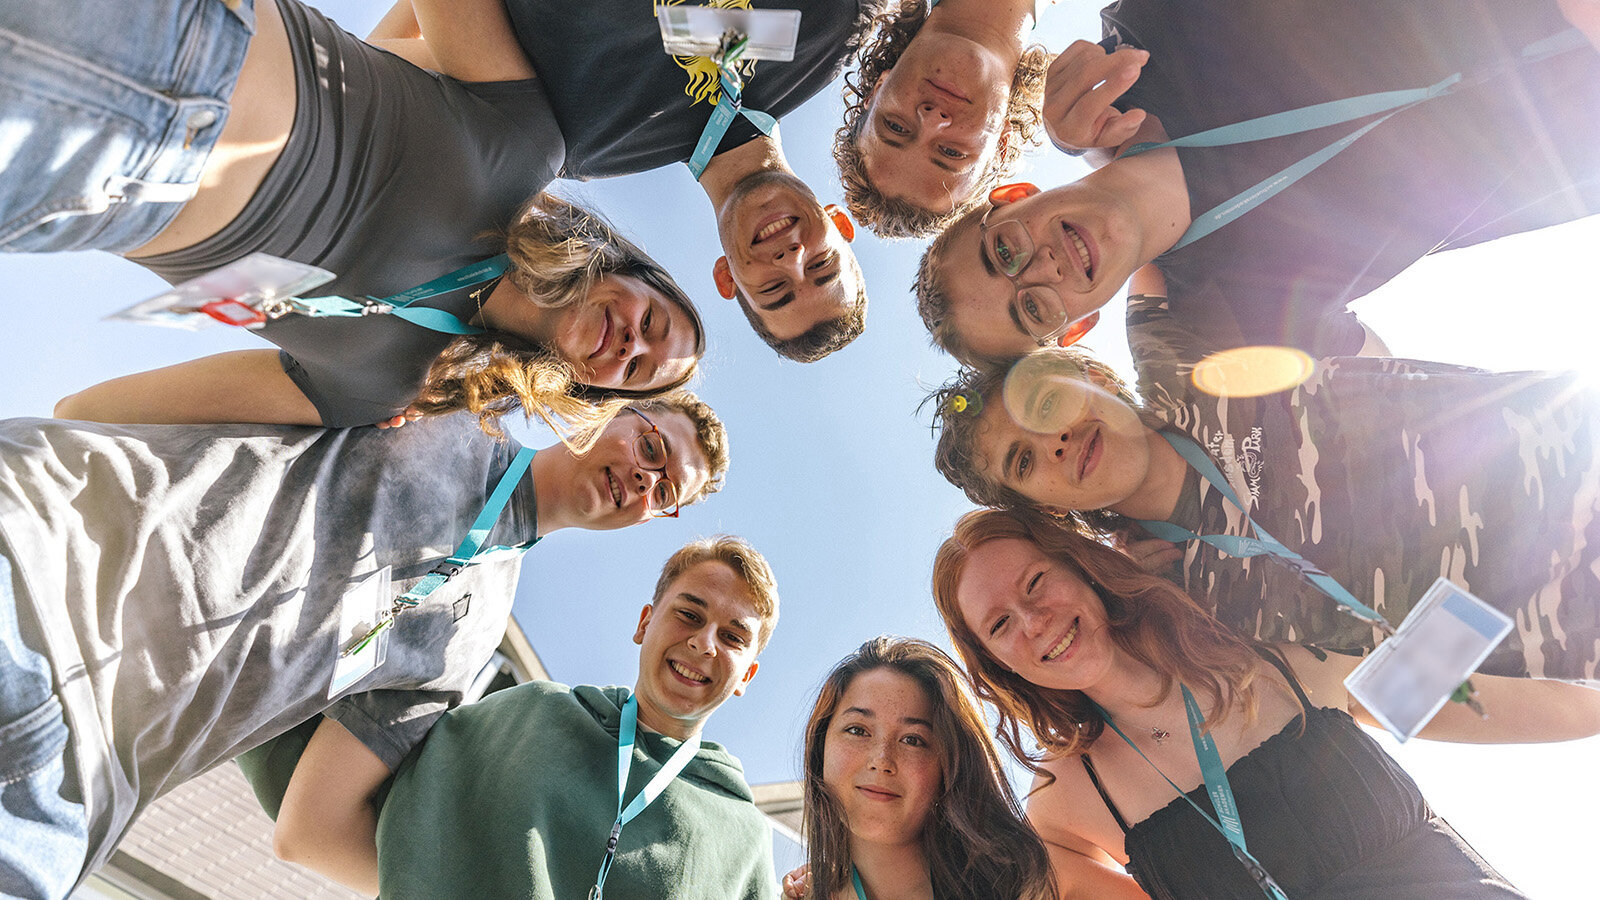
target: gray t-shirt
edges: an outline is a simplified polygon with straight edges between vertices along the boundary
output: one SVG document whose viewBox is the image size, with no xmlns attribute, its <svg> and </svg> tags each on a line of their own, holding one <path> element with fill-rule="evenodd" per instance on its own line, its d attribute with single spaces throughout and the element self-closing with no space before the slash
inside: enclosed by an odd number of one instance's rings
<svg viewBox="0 0 1600 900">
<path fill-rule="evenodd" d="M 0 548 L 17 572 L 19 603 L 32 603 L 55 670 L 90 819 L 90 869 L 102 863 L 137 812 L 164 791 L 321 712 L 339 721 L 390 766 L 397 765 L 439 714 L 457 701 L 502 637 L 514 594 L 521 554 L 505 550 L 467 569 L 395 622 L 384 664 L 330 701 L 328 691 L 338 649 L 340 604 L 350 586 L 384 566 L 392 566 L 396 594 L 455 549 L 518 448 L 484 436 L 471 415 L 417 422 L 397 431 L 251 426 L 118 426 L 30 419 L 0 421 Z M 532 481 L 525 476 L 485 546 L 524 544 L 535 537 Z"/>
</svg>

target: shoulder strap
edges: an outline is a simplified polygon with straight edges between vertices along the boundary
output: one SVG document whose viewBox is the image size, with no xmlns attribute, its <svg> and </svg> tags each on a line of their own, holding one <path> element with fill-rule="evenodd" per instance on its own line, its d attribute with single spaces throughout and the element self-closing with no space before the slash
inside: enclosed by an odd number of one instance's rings
<svg viewBox="0 0 1600 900">
<path fill-rule="evenodd" d="M 1276 649 L 1257 645 L 1256 649 L 1259 655 L 1274 666 L 1286 679 L 1303 707 L 1304 712 L 1308 713 L 1315 707 L 1304 692 L 1300 683 L 1289 666 Z"/>
<path fill-rule="evenodd" d="M 1079 758 L 1089 778 L 1109 811 L 1122 831 L 1125 835 L 1130 831 L 1130 827 L 1116 806 L 1107 793 L 1087 753 L 1082 753 Z"/>
</svg>

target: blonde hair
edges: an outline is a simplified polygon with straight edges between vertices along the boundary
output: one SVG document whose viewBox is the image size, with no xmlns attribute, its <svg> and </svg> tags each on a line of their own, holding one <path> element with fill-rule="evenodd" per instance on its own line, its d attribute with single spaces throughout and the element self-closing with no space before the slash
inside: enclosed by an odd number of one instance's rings
<svg viewBox="0 0 1600 900">
<path fill-rule="evenodd" d="M 775 577 L 765 557 L 744 539 L 730 535 L 719 535 L 714 537 L 697 539 L 676 551 L 663 566 L 651 603 L 659 603 L 672 581 L 698 563 L 713 561 L 725 564 L 743 581 L 761 622 L 757 645 L 758 652 L 764 649 L 776 625 L 779 614 L 779 600 Z"/>
<path fill-rule="evenodd" d="M 604 428 L 631 400 L 660 396 L 683 386 L 698 370 L 694 363 L 675 382 L 645 391 L 599 388 L 579 383 L 573 368 L 550 349 L 499 331 L 459 337 L 436 358 L 413 408 L 425 415 L 439 415 L 465 409 L 477 414 L 486 433 L 503 436 L 497 419 L 516 408 L 541 419 L 575 453 L 588 449 Z M 581 303 L 604 276 L 615 275 L 634 277 L 663 295 L 686 313 L 696 333 L 695 356 L 705 353 L 705 330 L 695 305 L 665 270 L 596 214 L 554 196 L 542 194 L 534 198 L 503 236 L 512 265 L 504 277 L 534 305 L 546 309 L 558 309 Z"/>
</svg>

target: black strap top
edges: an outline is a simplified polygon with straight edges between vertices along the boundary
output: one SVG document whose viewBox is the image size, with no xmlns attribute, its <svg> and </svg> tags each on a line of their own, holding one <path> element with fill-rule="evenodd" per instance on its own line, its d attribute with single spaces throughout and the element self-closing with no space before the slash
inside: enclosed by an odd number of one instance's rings
<svg viewBox="0 0 1600 900">
<path fill-rule="evenodd" d="M 1263 656 L 1282 672 L 1304 708 L 1302 714 L 1226 769 L 1251 852 L 1294 900 L 1422 898 L 1497 898 L 1522 897 L 1432 812 L 1409 776 L 1343 710 L 1314 706 L 1280 657 L 1264 651 Z M 1180 797 L 1130 826 L 1108 796 L 1087 754 L 1079 757 L 1094 786 L 1124 833 L 1129 872 L 1155 900 L 1186 898 L 1262 900 L 1262 891 L 1235 858 L 1226 839 Z M 1203 784 L 1188 795 L 1202 810 L 1213 811 Z"/>
</svg>

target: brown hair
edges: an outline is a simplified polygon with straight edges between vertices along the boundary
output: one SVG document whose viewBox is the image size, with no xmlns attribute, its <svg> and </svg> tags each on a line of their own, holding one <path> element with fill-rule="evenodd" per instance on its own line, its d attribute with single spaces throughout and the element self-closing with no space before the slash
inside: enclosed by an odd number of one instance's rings
<svg viewBox="0 0 1600 900">
<path fill-rule="evenodd" d="M 738 304 L 751 326 L 764 342 L 785 358 L 802 363 L 809 363 L 822 359 L 852 342 L 864 332 L 868 300 L 865 278 L 852 250 L 841 254 L 853 274 L 857 288 L 853 304 L 840 316 L 820 321 L 801 334 L 786 340 L 777 339 L 755 312 L 744 292 L 736 287 L 735 294 Z"/>
<path fill-rule="evenodd" d="M 1034 831 L 1023 822 L 1022 809 L 1006 781 L 984 717 L 954 661 L 932 644 L 912 638 L 882 636 L 869 640 L 835 666 L 821 687 L 805 732 L 804 826 L 807 837 L 811 897 L 830 898 L 850 884 L 852 864 L 848 824 L 840 807 L 823 782 L 824 754 L 829 726 L 844 694 L 858 675 L 883 668 L 898 672 L 920 685 L 933 711 L 933 728 L 942 770 L 941 794 L 921 835 L 935 896 L 1052 900 L 1056 895 L 1046 850 Z"/>
<path fill-rule="evenodd" d="M 456 338 L 434 362 L 413 408 L 425 415 L 438 415 L 465 409 L 477 414 L 485 432 L 501 437 L 498 418 L 516 408 L 542 419 L 572 450 L 585 450 L 628 400 L 658 396 L 683 386 L 697 371 L 693 364 L 676 382 L 648 391 L 597 388 L 577 382 L 572 367 L 550 350 L 504 332 L 488 332 Z M 505 277 L 536 306 L 554 310 L 581 303 L 600 280 L 609 275 L 625 275 L 638 279 L 684 310 L 696 333 L 696 357 L 705 353 L 705 330 L 695 305 L 665 270 L 596 214 L 552 195 L 542 194 L 534 198 L 503 236 L 512 264 Z"/>
<path fill-rule="evenodd" d="M 777 623 L 779 615 L 779 600 L 775 576 L 763 555 L 742 538 L 730 535 L 719 535 L 714 537 L 695 540 L 676 551 L 666 562 L 660 575 L 652 599 L 652 604 L 659 603 L 672 581 L 697 564 L 710 561 L 723 563 L 735 572 L 744 583 L 761 622 L 757 645 L 757 653 L 764 649 Z"/>
<path fill-rule="evenodd" d="M 933 406 L 939 431 L 934 460 L 935 468 L 953 485 L 961 489 L 971 501 L 981 506 L 1038 510 L 1039 504 L 985 472 L 988 463 L 978 445 L 985 424 L 980 412 L 992 405 L 1001 405 L 1004 383 L 1011 365 L 975 368 L 963 367 L 955 377 L 929 395 L 922 403 Z M 1139 412 L 1142 424 L 1158 431 L 1164 424 L 1142 409 L 1133 393 L 1113 369 L 1086 351 L 1074 347 L 1035 350 L 1028 358 L 1049 360 L 1054 368 L 1077 379 L 1093 382 Z M 1125 517 L 1106 509 L 1067 511 L 1060 517 L 1065 525 L 1093 537 L 1108 536 L 1127 526 Z M 962 399 L 963 411 L 953 410 L 958 396 Z"/>
<path fill-rule="evenodd" d="M 1042 96 L 1051 55 L 1041 45 L 1025 47 L 1013 76 L 1005 118 L 1007 139 L 995 150 L 969 196 L 948 212 L 936 213 L 880 193 L 867 176 L 864 158 L 856 144 L 865 123 L 865 110 L 873 89 L 883 75 L 893 68 L 932 12 L 924 0 L 901 0 L 897 8 L 876 17 L 877 33 L 862 52 L 859 68 L 846 75 L 843 94 L 846 105 L 843 124 L 835 133 L 833 153 L 841 174 L 847 207 L 856 220 L 886 238 L 924 237 L 939 232 L 982 202 L 988 190 L 1014 171 L 1025 149 L 1039 142 Z"/>
<path fill-rule="evenodd" d="M 958 604 L 957 590 L 973 551 L 991 541 L 1010 539 L 1026 540 L 1085 580 L 1105 604 L 1112 639 L 1121 651 L 1156 670 L 1162 677 L 1161 702 L 1179 680 L 1219 698 L 1205 718 L 1207 728 L 1222 722 L 1237 705 L 1251 718 L 1258 708 L 1255 681 L 1259 661 L 1249 641 L 1219 622 L 1189 595 L 1164 578 L 1147 573 L 1125 554 L 1056 525 L 1038 514 L 1012 510 L 977 510 L 964 515 L 936 554 L 932 578 L 934 600 L 978 696 L 994 704 L 999 712 L 998 734 L 1010 753 L 1036 773 L 1041 771 L 1040 758 L 1025 747 L 1021 732 L 1025 726 L 1046 755 L 1075 754 L 1087 750 L 1104 731 L 1104 721 L 1093 704 L 1081 691 L 1041 688 L 1002 666 L 967 624 Z"/>
<path fill-rule="evenodd" d="M 678 413 L 688 419 L 695 433 L 696 443 L 705 458 L 708 468 L 708 480 L 702 488 L 693 494 L 679 498 L 682 505 L 692 504 L 721 489 L 730 461 L 726 428 L 712 408 L 687 389 L 681 389 L 663 396 L 633 402 L 627 405 L 647 414 L 666 413 Z"/>
</svg>

